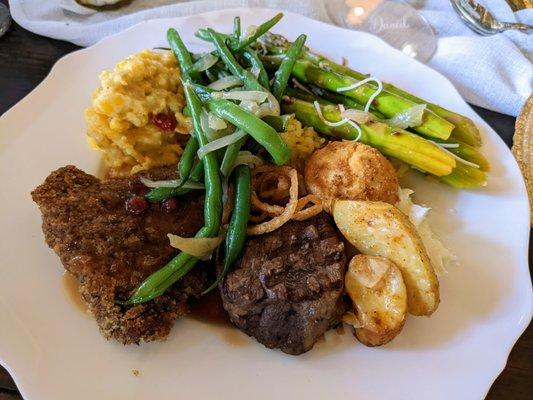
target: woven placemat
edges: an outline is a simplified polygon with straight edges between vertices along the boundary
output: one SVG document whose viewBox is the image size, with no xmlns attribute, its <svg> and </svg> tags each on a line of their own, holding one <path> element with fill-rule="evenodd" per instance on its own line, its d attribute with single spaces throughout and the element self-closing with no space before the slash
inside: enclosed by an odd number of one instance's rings
<svg viewBox="0 0 533 400">
<path fill-rule="evenodd" d="M 531 223 L 533 226 L 533 136 L 533 95 L 531 95 L 524 106 L 516 121 L 515 128 L 515 133 L 513 139 L 512 151 L 518 163 L 524 177 L 529 198 L 531 215 Z"/>
</svg>

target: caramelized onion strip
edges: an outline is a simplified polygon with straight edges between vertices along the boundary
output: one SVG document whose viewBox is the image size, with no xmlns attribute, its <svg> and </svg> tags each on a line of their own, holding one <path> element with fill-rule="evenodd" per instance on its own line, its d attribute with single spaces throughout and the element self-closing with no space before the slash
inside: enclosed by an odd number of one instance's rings
<svg viewBox="0 0 533 400">
<path fill-rule="evenodd" d="M 247 233 L 250 235 L 259 235 L 271 232 L 278 228 L 291 219 L 295 212 L 298 204 L 298 178 L 296 170 L 286 167 L 281 167 L 280 170 L 287 173 L 290 179 L 289 201 L 281 214 L 268 221 L 248 227 Z"/>
<path fill-rule="evenodd" d="M 252 191 L 251 197 L 251 201 L 252 207 L 257 210 L 263 211 L 269 215 L 277 216 L 281 214 L 284 210 L 284 207 L 269 204 L 260 200 L 255 191 Z"/>
<path fill-rule="evenodd" d="M 323 210 L 322 204 L 318 196 L 310 194 L 298 200 L 297 208 L 295 213 L 292 218 L 297 221 L 302 221 L 317 215 Z M 310 207 L 304 208 L 309 203 L 313 203 Z"/>
</svg>

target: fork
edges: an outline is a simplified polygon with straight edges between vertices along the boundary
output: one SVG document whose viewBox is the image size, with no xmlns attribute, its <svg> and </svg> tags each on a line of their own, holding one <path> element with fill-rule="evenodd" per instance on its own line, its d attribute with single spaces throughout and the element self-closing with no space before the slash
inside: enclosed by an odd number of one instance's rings
<svg viewBox="0 0 533 400">
<path fill-rule="evenodd" d="M 533 29 L 533 26 L 521 23 L 500 22 L 483 6 L 474 0 L 450 0 L 452 6 L 469 28 L 481 35 L 491 35 L 512 29 L 526 32 Z"/>
</svg>

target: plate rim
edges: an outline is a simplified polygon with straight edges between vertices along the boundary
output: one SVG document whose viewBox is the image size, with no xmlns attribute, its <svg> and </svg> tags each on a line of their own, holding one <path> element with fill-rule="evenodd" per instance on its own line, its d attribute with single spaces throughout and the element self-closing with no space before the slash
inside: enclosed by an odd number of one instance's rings
<svg viewBox="0 0 533 400">
<path fill-rule="evenodd" d="M 37 95 L 40 90 L 51 82 L 59 69 L 72 58 L 76 58 L 81 54 L 90 53 L 115 41 L 145 26 L 156 23 L 162 24 L 168 21 L 186 20 L 195 17 L 206 15 L 250 13 L 256 11 L 264 14 L 282 12 L 287 16 L 306 20 L 310 24 L 314 25 L 318 24 L 329 29 L 335 29 L 341 31 L 347 31 L 353 34 L 365 36 L 386 46 L 392 51 L 399 53 L 403 56 L 409 58 L 400 51 L 390 46 L 380 38 L 369 33 L 358 31 L 354 31 L 322 22 L 296 13 L 274 9 L 257 7 L 234 7 L 219 10 L 215 10 L 187 16 L 151 19 L 143 21 L 105 38 L 91 46 L 79 49 L 65 55 L 56 61 L 44 79 L 24 97 L 3 113 L 0 117 L 0 129 L 5 119 L 11 118 L 17 108 L 23 105 Z M 513 335 L 508 336 L 512 339 L 502 352 L 505 356 L 500 362 L 500 367 L 495 369 L 486 383 L 485 397 L 493 383 L 505 368 L 509 355 L 519 338 L 527 328 L 533 316 L 533 292 L 529 290 L 529 315 L 522 319 L 520 325 Z M 511 151 L 503 140 L 485 120 L 475 112 L 470 105 L 464 99 L 455 86 L 446 76 L 427 65 L 416 60 L 412 60 L 419 64 L 429 72 L 436 74 L 451 87 L 457 96 L 472 113 L 489 128 L 486 133 L 494 139 L 512 155 Z M 531 278 L 528 263 L 529 256 L 528 247 L 530 238 L 529 219 L 529 206 L 526 221 L 524 253 L 522 257 L 525 272 L 531 283 Z M 25 397 L 26 395 L 24 388 L 18 386 L 19 379 L 16 372 L 10 367 L 10 363 L 0 354 L 0 362 L 13 378 L 21 394 Z M 526 187 L 523 175 L 519 174 L 521 181 L 521 198 L 528 202 Z M 513 156 L 514 167 L 520 172 L 518 164 Z"/>
</svg>

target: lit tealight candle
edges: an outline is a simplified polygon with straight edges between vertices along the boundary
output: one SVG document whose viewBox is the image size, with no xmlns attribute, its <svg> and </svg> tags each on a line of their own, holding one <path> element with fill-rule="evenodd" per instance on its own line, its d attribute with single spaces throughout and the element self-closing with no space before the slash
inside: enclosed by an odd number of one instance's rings
<svg viewBox="0 0 533 400">
<path fill-rule="evenodd" d="M 346 21 L 348 25 L 356 26 L 362 23 L 367 17 L 383 0 L 344 0 L 347 7 L 347 12 Z"/>
</svg>

